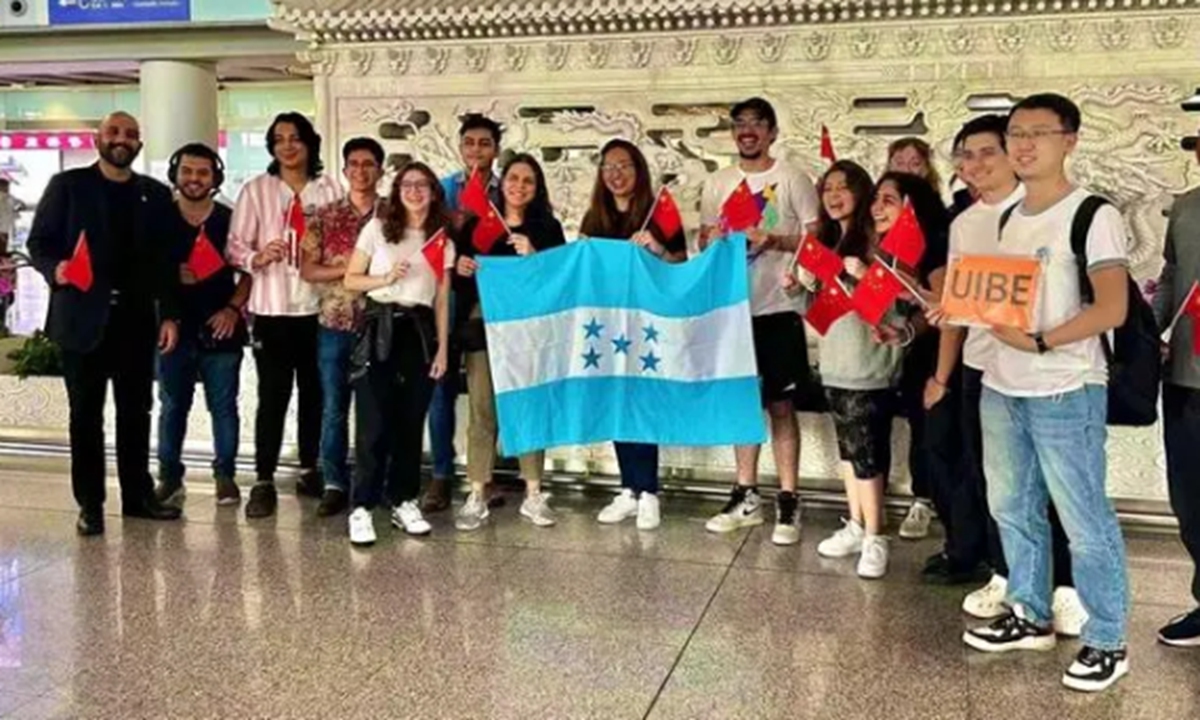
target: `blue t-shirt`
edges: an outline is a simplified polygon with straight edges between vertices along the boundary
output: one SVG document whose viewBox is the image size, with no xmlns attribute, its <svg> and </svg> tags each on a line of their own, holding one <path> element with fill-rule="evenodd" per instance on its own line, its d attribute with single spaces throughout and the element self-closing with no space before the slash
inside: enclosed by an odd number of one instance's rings
<svg viewBox="0 0 1200 720">
<path fill-rule="evenodd" d="M 459 200 L 461 192 L 466 183 L 467 175 L 465 171 L 461 170 L 444 177 L 441 181 L 447 210 L 452 213 L 459 211 Z M 499 179 L 493 173 L 489 185 L 489 194 L 492 200 L 498 204 L 499 200 Z"/>
</svg>

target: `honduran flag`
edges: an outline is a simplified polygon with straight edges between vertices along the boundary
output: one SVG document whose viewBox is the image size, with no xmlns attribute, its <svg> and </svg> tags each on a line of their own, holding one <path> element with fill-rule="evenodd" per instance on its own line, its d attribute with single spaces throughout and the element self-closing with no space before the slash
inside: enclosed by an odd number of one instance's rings
<svg viewBox="0 0 1200 720">
<path fill-rule="evenodd" d="M 477 275 L 486 329 L 502 447 L 510 456 L 557 446 L 619 441 L 688 446 L 718 446 L 761 443 L 766 439 L 752 339 L 745 237 L 737 235 L 711 245 L 704 253 L 685 264 L 664 264 L 627 241 L 597 240 L 572 244 L 523 258 L 483 257 Z"/>
</svg>

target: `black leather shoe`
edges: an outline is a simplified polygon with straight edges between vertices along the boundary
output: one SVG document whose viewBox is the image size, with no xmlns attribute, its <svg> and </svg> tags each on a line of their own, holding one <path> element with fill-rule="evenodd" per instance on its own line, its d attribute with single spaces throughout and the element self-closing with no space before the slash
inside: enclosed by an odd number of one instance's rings
<svg viewBox="0 0 1200 720">
<path fill-rule="evenodd" d="M 105 530 L 103 510 L 86 510 L 81 510 L 78 517 L 76 527 L 78 535 L 84 537 L 102 535 Z"/>
<path fill-rule="evenodd" d="M 276 487 L 270 482 L 258 482 L 251 489 L 248 501 L 245 509 L 247 518 L 265 518 L 274 515 L 278 501 Z"/>
<path fill-rule="evenodd" d="M 167 506 L 162 504 L 156 499 L 151 497 L 137 503 L 129 504 L 123 504 L 122 513 L 124 517 L 136 518 L 160 521 L 169 521 L 178 520 L 182 515 L 182 510 L 178 507 Z"/>
<path fill-rule="evenodd" d="M 296 491 L 298 495 L 313 498 L 322 498 L 324 493 L 324 485 L 322 477 L 318 471 L 310 470 L 302 473 L 296 484 Z"/>
<path fill-rule="evenodd" d="M 348 505 L 348 501 L 347 494 L 342 490 L 335 488 L 330 488 L 325 491 L 317 510 L 318 517 L 331 517 L 340 514 L 346 510 Z"/>
</svg>

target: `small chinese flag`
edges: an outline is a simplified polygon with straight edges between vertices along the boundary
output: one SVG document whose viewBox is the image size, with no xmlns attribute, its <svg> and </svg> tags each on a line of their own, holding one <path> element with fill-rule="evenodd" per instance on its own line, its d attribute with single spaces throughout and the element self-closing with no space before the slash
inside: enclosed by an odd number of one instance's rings
<svg viewBox="0 0 1200 720">
<path fill-rule="evenodd" d="M 682 218 L 677 204 L 668 188 L 662 187 L 659 192 L 650 220 L 660 231 L 664 239 L 670 239 L 680 232 L 683 226 Z"/>
<path fill-rule="evenodd" d="M 89 292 L 93 284 L 94 278 L 89 245 L 86 236 L 86 231 L 81 230 L 72 256 L 67 263 L 63 273 L 67 283 L 84 292 Z"/>
<path fill-rule="evenodd" d="M 445 274 L 447 236 L 445 230 L 441 229 L 421 247 L 421 252 L 439 283 L 444 280 Z"/>
<path fill-rule="evenodd" d="M 866 275 L 859 281 L 851 299 L 855 311 L 871 326 L 878 326 L 887 312 L 905 290 L 904 286 L 898 278 L 877 259 L 868 269 Z"/>
<path fill-rule="evenodd" d="M 1192 320 L 1193 324 L 1193 354 L 1200 357 L 1200 282 L 1194 282 L 1182 306 L 1182 312 Z"/>
<path fill-rule="evenodd" d="M 895 257 L 897 261 L 911 268 L 918 267 L 926 249 L 926 243 L 925 238 L 917 219 L 911 203 L 906 202 L 898 218 L 881 243 L 880 249 Z"/>
<path fill-rule="evenodd" d="M 820 335 L 824 338 L 832 324 L 853 310 L 852 302 L 839 283 L 833 282 L 824 286 L 817 294 L 804 317 L 810 326 Z"/>
<path fill-rule="evenodd" d="M 721 210 L 722 225 L 725 230 L 731 232 L 739 232 L 758 227 L 762 219 L 762 211 L 747 181 L 743 179 L 723 204 Z"/>
<path fill-rule="evenodd" d="M 508 229 L 494 205 L 489 201 L 486 206 L 484 212 L 478 216 L 478 220 L 472 232 L 472 245 L 481 253 L 487 254 L 499 239 L 508 233 Z"/>
<path fill-rule="evenodd" d="M 837 276 L 843 271 L 844 263 L 841 257 L 831 249 L 827 247 L 811 234 L 806 236 L 797 252 L 796 263 L 819 279 L 824 284 L 829 285 L 835 283 Z"/>
<path fill-rule="evenodd" d="M 820 156 L 831 164 L 836 162 L 836 157 L 828 128 L 823 123 L 821 127 L 820 150 Z"/>
<path fill-rule="evenodd" d="M 306 232 L 306 221 L 301 200 L 298 195 L 294 195 L 288 207 L 286 219 L 288 238 L 288 264 L 298 268 L 300 264 L 300 246 Z"/>
<path fill-rule="evenodd" d="M 477 167 L 472 169 L 471 173 L 459 197 L 459 203 L 460 207 L 471 212 L 477 216 L 482 217 L 487 213 L 490 203 L 487 186 L 482 174 Z"/>
<path fill-rule="evenodd" d="M 223 268 L 225 264 L 223 259 L 209 239 L 202 225 L 187 260 L 187 266 L 199 282 L 204 281 Z"/>
</svg>

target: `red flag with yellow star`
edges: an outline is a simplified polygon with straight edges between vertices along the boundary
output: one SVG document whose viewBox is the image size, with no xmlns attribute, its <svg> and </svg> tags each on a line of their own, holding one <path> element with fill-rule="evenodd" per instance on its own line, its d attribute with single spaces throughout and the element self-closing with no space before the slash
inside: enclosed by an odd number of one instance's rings
<svg viewBox="0 0 1200 720">
<path fill-rule="evenodd" d="M 840 256 L 822 243 L 813 235 L 809 234 L 805 237 L 798 250 L 795 260 L 798 265 L 811 273 L 826 285 L 834 283 L 844 267 L 844 262 Z"/>
<path fill-rule="evenodd" d="M 723 229 L 729 232 L 739 232 L 758 227 L 762 219 L 762 211 L 747 181 L 743 179 L 723 204 L 721 210 L 721 221 Z"/>
<path fill-rule="evenodd" d="M 887 312 L 905 290 L 904 286 L 897 276 L 884 266 L 880 261 L 876 260 L 871 265 L 854 290 L 852 301 L 855 311 L 871 326 L 878 326 Z"/>
<path fill-rule="evenodd" d="M 429 265 L 438 282 L 442 282 L 445 276 L 446 266 L 446 253 L 447 237 L 445 229 L 441 229 L 421 247 L 421 254 Z"/>
<path fill-rule="evenodd" d="M 838 282 L 833 282 L 824 286 L 817 294 L 804 316 L 809 325 L 820 335 L 824 337 L 834 322 L 854 310 L 851 299 Z"/>
</svg>

